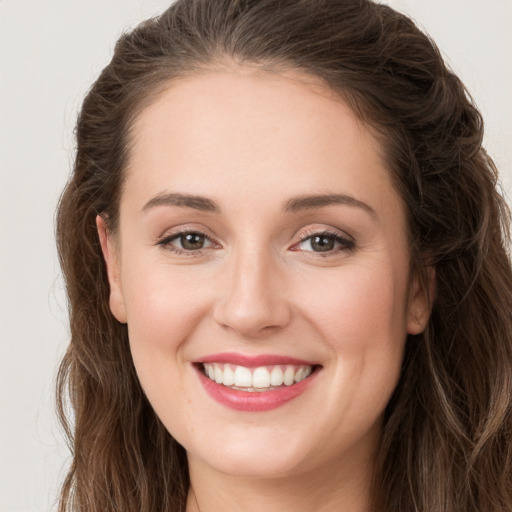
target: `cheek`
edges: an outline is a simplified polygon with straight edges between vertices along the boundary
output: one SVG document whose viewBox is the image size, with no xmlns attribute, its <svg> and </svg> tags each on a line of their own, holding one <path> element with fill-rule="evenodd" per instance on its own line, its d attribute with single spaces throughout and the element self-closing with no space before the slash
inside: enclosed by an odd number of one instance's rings
<svg viewBox="0 0 512 512">
<path fill-rule="evenodd" d="M 308 297 L 303 309 L 304 313 L 315 326 L 335 345 L 356 352 L 380 342 L 398 342 L 403 339 L 406 333 L 407 291 L 407 280 L 403 272 L 397 272 L 392 265 L 375 264 L 377 265 L 360 265 L 341 269 L 337 275 L 315 280 L 302 290 L 302 294 Z"/>
<path fill-rule="evenodd" d="M 370 418 L 374 412 L 377 417 L 385 407 L 398 381 L 406 338 L 407 279 L 403 273 L 395 271 L 392 265 L 365 265 L 346 269 L 335 278 L 325 282 L 317 281 L 313 287 L 304 288 L 303 293 L 309 293 L 308 303 L 303 310 L 309 321 L 321 335 L 331 354 L 330 360 L 335 362 L 330 370 L 336 389 L 340 389 L 341 398 L 333 393 L 331 407 L 336 408 L 341 403 L 345 404 L 347 417 Z"/>
<path fill-rule="evenodd" d="M 205 312 L 208 308 L 206 291 L 195 285 L 195 280 L 190 277 L 189 272 L 181 270 L 177 272 L 165 264 L 139 265 L 135 261 L 124 264 L 125 278 L 123 288 L 126 306 L 128 330 L 131 350 L 135 366 L 143 387 L 146 391 L 154 385 L 159 387 L 158 378 L 169 379 L 168 385 L 179 382 L 183 368 L 184 357 L 182 349 L 192 332 L 202 320 Z"/>
<path fill-rule="evenodd" d="M 319 422 L 324 419 L 325 438 L 330 440 L 326 450 L 331 452 L 336 442 L 339 450 L 357 441 L 366 432 L 370 432 L 379 422 L 399 379 L 406 336 L 406 317 L 407 277 L 398 266 L 378 262 L 374 264 L 352 266 L 338 269 L 325 278 L 318 273 L 316 281 L 309 277 L 296 293 L 308 298 L 302 302 L 301 314 L 307 318 L 307 328 L 312 328 L 312 336 L 319 333 L 330 354 L 326 359 L 325 376 L 330 388 L 321 401 L 311 406 L 309 411 Z"/>
<path fill-rule="evenodd" d="M 186 435 L 180 429 L 192 423 L 193 413 L 187 405 L 190 400 L 189 391 L 185 384 L 190 377 L 184 349 L 194 330 L 204 317 L 204 311 L 208 309 L 205 290 L 193 285 L 192 280 L 187 271 L 173 272 L 171 268 L 157 263 L 145 266 L 126 263 L 125 268 L 124 294 L 126 303 L 128 332 L 131 353 L 138 378 L 145 393 L 157 414 L 170 430 L 181 438 Z M 175 419 L 177 410 L 181 411 L 179 420 Z"/>
</svg>

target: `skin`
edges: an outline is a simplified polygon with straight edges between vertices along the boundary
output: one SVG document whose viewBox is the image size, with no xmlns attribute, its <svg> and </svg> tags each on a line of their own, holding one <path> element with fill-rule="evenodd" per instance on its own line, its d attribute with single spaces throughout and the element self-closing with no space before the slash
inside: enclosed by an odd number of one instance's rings
<svg viewBox="0 0 512 512">
<path fill-rule="evenodd" d="M 423 331 L 429 314 L 425 293 L 410 273 L 405 208 L 382 161 L 380 147 L 364 125 L 342 101 L 308 77 L 289 72 L 265 73 L 235 66 L 177 80 L 140 114 L 133 126 L 129 168 L 121 200 L 119 233 L 110 235 L 102 218 L 98 216 L 98 229 L 109 274 L 112 312 L 120 322 L 127 322 L 134 365 L 149 400 L 168 430 L 187 450 L 192 486 L 186 511 L 210 512 L 228 510 L 292 512 L 346 510 L 353 512 L 368 510 L 373 457 L 379 440 L 382 413 L 398 381 L 406 335 Z M 191 362 L 221 351 L 252 355 L 279 354 L 317 362 L 322 367 L 306 392 L 280 407 L 266 412 L 235 411 L 215 402 L 205 393 Z M 163 204 L 144 207 L 154 198 L 167 193 L 189 194 L 213 200 L 220 211 L 204 211 L 187 206 Z M 366 204 L 336 204 L 286 211 L 285 206 L 294 198 L 314 194 L 341 194 Z M 206 234 L 205 247 L 184 252 L 180 246 L 179 229 Z M 311 244 L 311 235 L 327 231 L 350 241 L 347 245 L 327 236 L 334 248 L 324 254 Z M 158 242 L 171 234 L 178 237 L 164 245 Z"/>
</svg>

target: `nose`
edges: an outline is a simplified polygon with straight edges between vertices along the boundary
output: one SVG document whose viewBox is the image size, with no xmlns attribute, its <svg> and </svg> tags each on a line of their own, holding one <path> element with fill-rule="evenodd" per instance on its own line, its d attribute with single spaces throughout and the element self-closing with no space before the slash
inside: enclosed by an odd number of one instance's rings
<svg viewBox="0 0 512 512">
<path fill-rule="evenodd" d="M 257 338 L 283 328 L 288 325 L 292 317 L 292 308 L 286 294 L 285 280 L 277 262 L 273 261 L 272 257 L 262 251 L 244 252 L 233 256 L 233 260 L 229 263 L 217 282 L 218 286 L 218 299 L 215 304 L 213 316 L 215 321 L 224 328 L 231 330 L 244 337 L 251 338 Z"/>
</svg>

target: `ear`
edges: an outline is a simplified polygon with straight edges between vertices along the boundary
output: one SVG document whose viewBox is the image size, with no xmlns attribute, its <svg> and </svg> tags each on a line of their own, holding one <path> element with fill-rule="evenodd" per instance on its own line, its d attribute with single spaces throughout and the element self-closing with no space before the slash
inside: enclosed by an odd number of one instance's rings
<svg viewBox="0 0 512 512">
<path fill-rule="evenodd" d="M 99 215 L 95 218 L 102 251 L 106 266 L 110 288 L 110 297 L 109 302 L 111 311 L 114 316 L 119 322 L 126 323 L 126 311 L 120 276 L 120 268 L 119 253 L 111 234 L 109 232 L 104 218 Z"/>
<path fill-rule="evenodd" d="M 412 279 L 409 295 L 407 326 L 407 333 L 415 335 L 422 333 L 425 329 L 431 314 L 433 301 L 435 294 L 435 271 L 434 267 L 428 267 L 426 275 L 426 282 L 423 281 L 418 274 L 415 274 Z"/>
</svg>

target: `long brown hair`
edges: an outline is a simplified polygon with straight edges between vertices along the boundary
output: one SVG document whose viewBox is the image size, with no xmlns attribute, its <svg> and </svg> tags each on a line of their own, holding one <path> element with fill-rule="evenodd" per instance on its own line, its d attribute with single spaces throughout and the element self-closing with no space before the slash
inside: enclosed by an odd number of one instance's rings
<svg viewBox="0 0 512 512">
<path fill-rule="evenodd" d="M 189 481 L 185 453 L 156 417 L 137 380 L 129 350 L 126 326 L 116 321 L 109 310 L 109 289 L 94 217 L 102 213 L 113 233 L 117 230 L 118 206 L 130 148 L 130 128 L 135 117 L 172 79 L 217 67 L 224 59 L 274 69 L 295 69 L 315 76 L 340 95 L 375 133 L 383 150 L 383 157 L 408 209 L 413 268 L 426 282 L 428 269 L 434 269 L 436 278 L 432 315 L 425 333 L 408 338 L 400 382 L 386 410 L 373 496 L 376 510 L 388 512 L 512 512 L 512 271 L 508 253 L 510 214 L 497 189 L 497 171 L 482 146 L 482 118 L 459 79 L 446 67 L 435 44 L 407 18 L 388 7 L 365 0 L 179 0 L 160 16 L 145 22 L 119 39 L 112 60 L 86 95 L 77 125 L 77 151 L 73 174 L 61 198 L 57 219 L 58 247 L 69 298 L 71 341 L 58 375 L 59 411 L 69 438 L 73 460 L 61 494 L 60 511 L 184 512 Z M 72 422 L 66 420 L 67 411 L 74 415 Z"/>
</svg>

